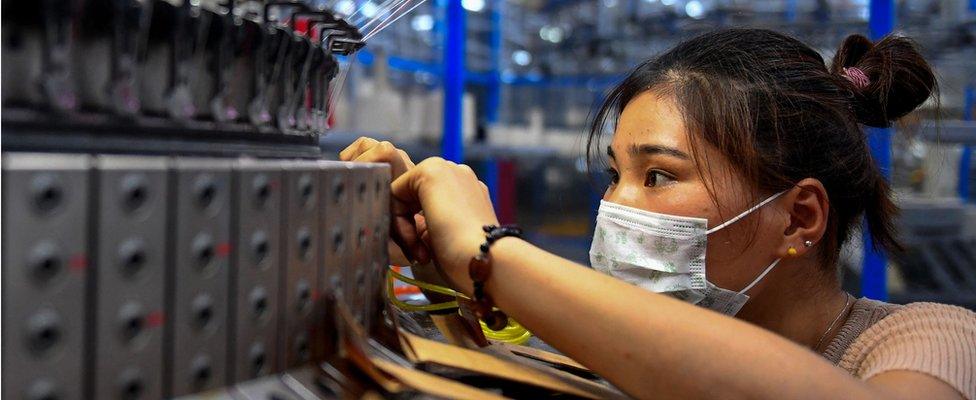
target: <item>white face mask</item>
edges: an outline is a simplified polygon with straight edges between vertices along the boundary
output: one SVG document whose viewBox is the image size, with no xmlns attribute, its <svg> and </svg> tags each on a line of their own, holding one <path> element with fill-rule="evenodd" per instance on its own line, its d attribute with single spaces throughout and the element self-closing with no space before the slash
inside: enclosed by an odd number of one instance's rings
<svg viewBox="0 0 976 400">
<path fill-rule="evenodd" d="M 590 251 L 591 266 L 597 270 L 653 292 L 668 294 L 685 301 L 729 315 L 735 315 L 750 298 L 745 293 L 761 280 L 780 260 L 775 260 L 751 283 L 738 292 L 718 287 L 706 279 L 705 260 L 707 235 L 730 225 L 779 197 L 784 191 L 770 197 L 735 217 L 711 229 L 707 229 L 707 219 L 654 213 L 601 200 L 594 237 Z"/>
</svg>

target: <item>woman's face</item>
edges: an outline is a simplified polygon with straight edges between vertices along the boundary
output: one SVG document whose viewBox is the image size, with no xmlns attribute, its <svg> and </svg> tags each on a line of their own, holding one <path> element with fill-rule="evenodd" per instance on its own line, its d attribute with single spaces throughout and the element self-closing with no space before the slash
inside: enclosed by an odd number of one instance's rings
<svg viewBox="0 0 976 400">
<path fill-rule="evenodd" d="M 606 201 L 658 213 L 707 219 L 709 228 L 719 225 L 753 206 L 756 196 L 751 191 L 754 185 L 745 181 L 732 167 L 731 161 L 713 147 L 702 140 L 696 141 L 699 148 L 692 151 L 687 131 L 679 112 L 670 99 L 646 91 L 629 102 L 621 114 L 613 140 L 608 149 L 611 183 L 604 196 Z M 707 278 L 718 286 L 738 291 L 747 285 L 776 258 L 775 251 L 782 243 L 789 219 L 787 213 L 774 201 L 735 223 L 708 236 L 706 258 Z M 708 185 L 713 189 L 718 205 L 709 194 Z M 700 175 L 697 165 L 702 165 Z"/>
</svg>

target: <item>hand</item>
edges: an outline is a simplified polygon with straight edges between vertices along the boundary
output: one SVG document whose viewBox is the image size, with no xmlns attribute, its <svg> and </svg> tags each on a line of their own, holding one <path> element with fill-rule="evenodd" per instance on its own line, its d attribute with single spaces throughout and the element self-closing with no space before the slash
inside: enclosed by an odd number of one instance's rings
<svg viewBox="0 0 976 400">
<path fill-rule="evenodd" d="M 391 179 L 394 180 L 415 166 L 407 153 L 401 149 L 396 148 L 390 141 L 380 141 L 367 137 L 360 137 L 338 154 L 341 161 L 385 163 L 391 165 Z M 412 249 L 401 246 L 405 256 L 411 261 L 419 261 L 425 263 L 431 259 L 426 252 L 426 247 L 419 247 Z M 422 212 L 413 216 L 420 237 L 426 237 L 426 224 Z"/>
<path fill-rule="evenodd" d="M 360 137 L 339 153 L 340 160 L 345 161 L 370 162 L 385 163 L 391 165 L 391 169 L 392 179 L 394 180 L 407 171 L 415 166 L 406 152 L 401 149 L 396 148 L 391 142 L 385 141 L 381 142 L 371 138 L 365 137 Z"/>
<path fill-rule="evenodd" d="M 435 157 L 423 161 L 404 173 L 392 183 L 391 196 L 393 213 L 391 235 L 406 252 L 412 254 L 430 254 L 454 287 L 470 294 L 472 285 L 468 277 L 467 266 L 472 257 L 478 253 L 478 247 L 484 240 L 483 225 L 498 223 L 486 186 L 480 182 L 470 167 Z M 424 211 L 426 230 L 422 232 L 414 216 L 420 211 Z M 418 259 L 422 264 L 426 260 Z"/>
</svg>

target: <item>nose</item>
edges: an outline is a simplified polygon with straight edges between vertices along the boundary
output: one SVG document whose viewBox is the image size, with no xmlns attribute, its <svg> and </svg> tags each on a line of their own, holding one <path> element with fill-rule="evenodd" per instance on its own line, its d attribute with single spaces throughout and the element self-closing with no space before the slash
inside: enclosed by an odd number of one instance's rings
<svg viewBox="0 0 976 400">
<path fill-rule="evenodd" d="M 639 208 L 642 185 L 637 185 L 621 180 L 618 184 L 609 188 L 605 193 L 603 199 L 605 201 L 629 207 Z"/>
</svg>

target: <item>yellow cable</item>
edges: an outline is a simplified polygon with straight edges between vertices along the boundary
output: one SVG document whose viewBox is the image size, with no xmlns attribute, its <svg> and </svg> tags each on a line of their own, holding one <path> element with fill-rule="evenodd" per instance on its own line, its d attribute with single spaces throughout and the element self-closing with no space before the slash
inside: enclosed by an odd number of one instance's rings
<svg viewBox="0 0 976 400">
<path fill-rule="evenodd" d="M 388 296 L 391 302 L 399 308 L 411 312 L 423 312 L 436 311 L 457 308 L 458 306 L 456 301 L 435 304 L 421 305 L 416 305 L 405 302 L 396 297 L 394 290 L 394 274 L 398 274 L 391 270 L 391 274 L 387 274 L 387 284 Z"/>
<path fill-rule="evenodd" d="M 398 280 L 418 287 L 430 291 L 450 296 L 454 296 L 469 299 L 465 295 L 447 287 L 436 285 L 410 278 L 390 268 L 389 272 Z"/>
<path fill-rule="evenodd" d="M 479 320 L 482 329 L 485 335 L 488 339 L 515 344 L 522 344 L 528 341 L 532 336 L 531 332 L 530 332 L 511 318 L 508 318 L 508 324 L 502 330 L 496 331 L 489 328 L 484 322 Z"/>
<path fill-rule="evenodd" d="M 407 277 L 391 268 L 387 275 L 387 292 L 391 302 L 399 308 L 411 312 L 426 312 L 450 309 L 459 307 L 456 301 L 424 305 L 417 305 L 404 302 L 396 297 L 394 289 L 394 279 L 407 283 L 432 292 L 469 299 L 465 295 L 452 289 Z M 487 339 L 501 341 L 514 344 L 523 344 L 532 337 L 531 333 L 512 318 L 508 318 L 508 324 L 500 330 L 496 331 L 488 327 L 483 321 L 478 320 Z"/>
</svg>

